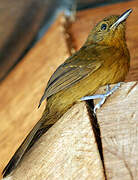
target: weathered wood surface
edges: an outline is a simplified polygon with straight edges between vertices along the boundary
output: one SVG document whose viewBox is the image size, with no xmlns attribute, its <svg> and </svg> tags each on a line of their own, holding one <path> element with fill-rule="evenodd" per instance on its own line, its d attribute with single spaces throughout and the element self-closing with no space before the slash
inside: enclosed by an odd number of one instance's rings
<svg viewBox="0 0 138 180">
<path fill-rule="evenodd" d="M 3 169 L 13 154 L 19 146 L 28 133 L 41 116 L 45 104 L 44 102 L 39 110 L 37 107 L 38 103 L 45 88 L 47 82 L 51 75 L 54 71 L 70 54 L 70 49 L 73 44 L 77 50 L 83 42 L 87 35 L 90 28 L 100 19 L 106 15 L 109 15 L 115 13 L 121 13 L 125 10 L 131 7 L 135 10 L 131 15 L 128 20 L 127 28 L 128 46 L 129 44 L 132 59 L 131 60 L 131 72 L 130 72 L 127 81 L 138 80 L 138 75 L 137 71 L 138 67 L 137 60 L 138 53 L 137 46 L 138 37 L 136 29 L 138 28 L 138 23 L 137 19 L 138 13 L 137 6 L 138 8 L 138 1 L 131 1 L 131 2 L 97 8 L 95 9 L 84 11 L 78 13 L 76 23 L 80 22 L 78 25 L 74 24 L 72 26 L 72 31 L 65 28 L 65 20 L 63 16 L 58 18 L 41 41 L 37 43 L 37 44 L 17 66 L 1 84 L 0 87 L 1 92 L 0 95 L 1 102 L 0 105 L 0 115 L 1 119 L 0 124 L 0 172 Z M 72 39 L 70 47 L 66 40 L 67 36 L 66 32 L 71 32 L 69 37 Z M 87 21 L 90 27 L 86 26 Z M 86 16 L 86 19 L 83 18 Z M 79 28 L 77 31 L 77 27 Z M 74 42 L 78 41 L 78 43 Z"/>
<path fill-rule="evenodd" d="M 81 179 L 105 180 L 104 170 L 97 146 L 97 144 L 94 133 L 92 130 L 92 123 L 94 128 L 96 125 L 89 115 L 88 111 L 84 102 L 75 105 L 44 135 L 40 139 L 26 155 L 18 167 L 10 177 L 10 180 L 22 180 L 23 176 L 25 180 L 29 179 L 32 180 L 38 179 L 39 180 L 45 179 L 50 180 L 66 179 L 67 180 L 71 179 L 76 180 Z M 130 180 L 136 180 L 137 178 L 138 153 L 137 149 L 138 143 L 138 128 L 137 124 L 138 114 L 138 83 L 134 82 L 124 84 L 111 96 L 97 113 L 98 122 L 100 126 L 105 168 L 106 175 L 108 180 L 123 180 L 121 179 Z M 102 88 L 96 93 L 102 92 L 106 88 Z M 125 110 L 127 106 L 128 111 Z"/>
<path fill-rule="evenodd" d="M 114 93 L 105 103 L 101 109 L 97 113 L 97 118 L 100 126 L 102 143 L 103 145 L 103 151 L 105 166 L 105 170 L 107 175 L 107 179 L 118 180 L 136 180 L 138 172 L 138 82 L 129 82 L 131 83 L 126 83 L 121 86 L 119 90 Z M 101 93 L 101 90 L 96 93 Z"/>
<path fill-rule="evenodd" d="M 96 144 L 94 133 L 93 133 L 90 120 L 85 103 L 84 102 L 75 105 L 45 134 L 41 138 L 34 146 L 23 160 L 22 162 L 14 172 L 12 176 L 11 175 L 11 180 L 23 180 L 21 179 L 28 180 L 44 180 L 42 179 L 51 180 L 67 180 L 71 179 L 76 180 L 80 179 L 82 180 L 86 179 L 91 180 L 101 180 L 105 179 L 103 171 L 102 164 L 97 147 L 97 142 Z"/>
</svg>

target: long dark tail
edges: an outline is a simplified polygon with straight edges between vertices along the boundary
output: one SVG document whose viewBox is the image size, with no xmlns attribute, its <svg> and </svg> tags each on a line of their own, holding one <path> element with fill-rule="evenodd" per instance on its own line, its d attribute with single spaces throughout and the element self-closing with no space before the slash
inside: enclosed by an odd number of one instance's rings
<svg viewBox="0 0 138 180">
<path fill-rule="evenodd" d="M 28 135 L 20 146 L 11 159 L 7 165 L 4 169 L 2 173 L 4 178 L 5 177 L 8 175 L 16 168 L 20 161 L 28 150 L 32 147 L 35 142 L 48 130 L 53 124 L 50 124 L 44 127 L 43 126 L 44 122 L 45 123 L 44 117 L 46 116 L 42 116 L 42 117 L 34 127 Z"/>
</svg>

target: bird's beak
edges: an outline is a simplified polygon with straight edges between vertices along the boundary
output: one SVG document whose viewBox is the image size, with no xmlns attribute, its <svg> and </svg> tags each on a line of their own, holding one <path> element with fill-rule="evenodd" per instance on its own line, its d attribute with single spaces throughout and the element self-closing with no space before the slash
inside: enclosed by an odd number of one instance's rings
<svg viewBox="0 0 138 180">
<path fill-rule="evenodd" d="M 115 28 L 122 22 L 126 20 L 132 11 L 132 9 L 128 9 L 128 10 L 124 12 L 121 16 L 120 15 L 118 19 L 110 28 L 110 29 L 115 27 Z"/>
</svg>

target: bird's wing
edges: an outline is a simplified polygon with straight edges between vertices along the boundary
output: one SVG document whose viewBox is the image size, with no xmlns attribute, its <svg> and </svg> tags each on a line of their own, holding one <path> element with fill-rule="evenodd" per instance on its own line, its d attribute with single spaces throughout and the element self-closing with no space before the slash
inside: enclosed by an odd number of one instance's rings
<svg viewBox="0 0 138 180">
<path fill-rule="evenodd" d="M 77 52 L 78 53 L 74 55 L 69 58 L 61 65 L 60 65 L 51 77 L 48 83 L 44 93 L 40 101 L 39 106 L 40 106 L 42 102 L 45 98 L 49 97 L 54 94 L 64 89 L 72 86 L 82 79 L 84 78 L 98 69 L 103 63 L 102 61 L 96 60 L 91 57 L 91 59 L 88 58 L 88 55 L 85 56 L 86 52 L 84 54 Z"/>
</svg>

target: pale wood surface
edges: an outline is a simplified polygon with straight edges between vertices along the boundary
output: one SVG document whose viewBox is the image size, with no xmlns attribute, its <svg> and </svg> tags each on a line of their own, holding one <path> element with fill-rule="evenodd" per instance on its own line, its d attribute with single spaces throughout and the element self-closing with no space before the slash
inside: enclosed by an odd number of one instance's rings
<svg viewBox="0 0 138 180">
<path fill-rule="evenodd" d="M 70 54 L 70 47 L 66 40 L 66 38 L 69 36 L 65 33 L 70 31 L 65 28 L 65 20 L 63 16 L 58 18 L 43 38 L 27 55 L 16 67 L 3 82 L 0 86 L 1 93 L 0 94 L 1 103 L 0 104 L 0 115 L 1 119 L 0 124 L 0 172 L 3 169 L 13 154 L 19 146 L 28 133 L 41 116 L 45 103 L 43 103 L 41 108 L 37 109 L 38 103 L 45 88 L 47 82 L 51 75 L 54 71 Z M 80 20 L 80 24 L 78 24 L 78 31 L 74 28 L 71 33 L 70 36 L 72 40 L 72 45 L 74 45 L 73 39 L 77 38 L 80 46 L 86 37 L 88 33 L 88 26 L 85 25 L 90 23 L 90 20 L 95 23 L 104 16 L 107 15 L 112 14 L 112 9 L 114 13 L 121 12 L 131 7 L 135 10 L 134 11 L 129 18 L 127 27 L 131 28 L 127 30 L 128 42 L 130 48 L 132 60 L 132 70 L 128 80 L 138 80 L 137 75 L 138 75 L 137 71 L 138 67 L 137 60 L 138 52 L 136 43 L 138 39 L 137 30 L 137 18 L 138 13 L 137 9 L 138 1 L 131 1 L 131 2 L 103 7 L 85 11 L 78 13 L 79 19 L 77 17 L 76 23 Z M 80 47 L 76 45 L 76 49 Z M 75 27 L 75 23 L 72 27 Z M 92 27 L 95 24 L 91 24 Z M 86 19 L 83 18 L 86 16 Z"/>
<path fill-rule="evenodd" d="M 105 180 L 104 171 L 97 147 L 95 136 L 92 130 L 92 124 L 95 127 L 94 121 L 91 125 L 92 118 L 90 119 L 85 103 L 83 102 L 75 105 L 44 135 L 39 140 L 26 155 L 18 167 L 10 177 L 10 180 L 26 180 L 29 178 L 30 180 L 41 179 L 53 180 L 60 179 L 67 180 L 71 179 L 76 180 L 80 179 L 95 180 Z M 97 113 L 98 122 L 100 126 L 103 149 L 104 160 L 106 176 L 108 180 L 137 180 L 138 160 L 138 153 L 137 149 L 138 145 L 138 128 L 136 120 L 138 119 L 138 82 L 131 82 L 129 83 L 125 83 L 111 96 Z M 106 88 L 102 88 L 96 93 L 101 93 Z M 128 111 L 125 110 L 127 106 Z"/>
<path fill-rule="evenodd" d="M 126 83 L 122 85 L 120 89 L 113 94 L 105 103 L 101 109 L 97 113 L 97 118 L 100 126 L 102 143 L 103 147 L 103 151 L 105 166 L 107 177 L 107 179 L 116 180 L 136 180 L 138 173 L 138 82 L 129 82 L 131 83 Z M 101 93 L 101 90 L 96 93 Z"/>
<path fill-rule="evenodd" d="M 37 180 L 69 180 L 71 179 L 76 180 L 80 179 L 81 180 L 87 179 L 88 180 L 105 180 L 104 176 L 102 164 L 98 151 L 97 146 L 94 135 L 92 129 L 90 120 L 85 103 L 83 102 L 74 106 L 66 113 L 64 115 L 47 133 L 43 135 L 40 139 L 33 147 L 30 151 L 24 158 L 22 162 L 14 172 L 10 179 L 13 180 Z"/>
</svg>

